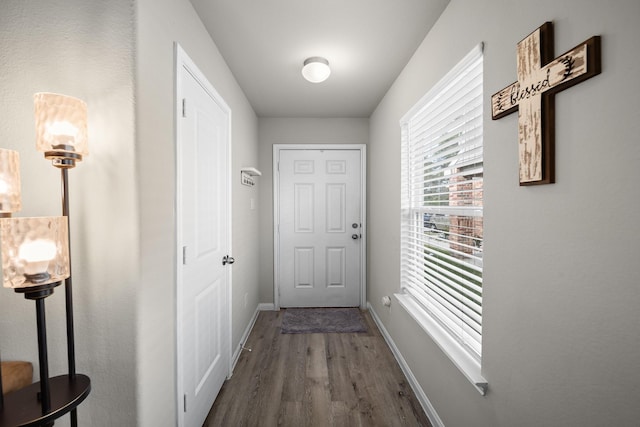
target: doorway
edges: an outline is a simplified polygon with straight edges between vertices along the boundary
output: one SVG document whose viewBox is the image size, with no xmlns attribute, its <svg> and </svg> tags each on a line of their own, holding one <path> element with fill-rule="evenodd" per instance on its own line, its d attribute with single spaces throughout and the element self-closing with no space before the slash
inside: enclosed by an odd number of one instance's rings
<svg viewBox="0 0 640 427">
<path fill-rule="evenodd" d="M 182 427 L 201 427 L 224 381 L 231 373 L 231 294 L 230 290 L 231 276 L 229 265 L 223 265 L 222 259 L 230 253 L 231 242 L 230 189 L 230 109 L 185 52 L 176 43 L 176 178 L 177 293 L 177 370 L 178 424 Z"/>
<path fill-rule="evenodd" d="M 366 241 L 365 188 L 366 166 L 366 147 L 362 145 L 281 145 L 274 145 L 274 299 L 276 309 L 283 307 L 366 307 L 365 271 Z"/>
</svg>

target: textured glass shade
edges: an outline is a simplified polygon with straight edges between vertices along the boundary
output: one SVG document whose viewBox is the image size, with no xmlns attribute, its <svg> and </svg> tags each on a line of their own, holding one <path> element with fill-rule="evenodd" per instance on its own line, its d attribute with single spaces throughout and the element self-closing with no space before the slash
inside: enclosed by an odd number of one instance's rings
<svg viewBox="0 0 640 427">
<path fill-rule="evenodd" d="M 36 217 L 34 218 L 0 218 L 0 233 L 4 287 L 11 288 L 25 288 L 45 285 L 67 279 L 69 273 L 68 217 Z"/>
<path fill-rule="evenodd" d="M 87 122 L 87 107 L 85 102 L 73 97 L 51 93 L 35 93 L 34 98 L 36 133 L 36 147 L 38 151 L 45 153 L 56 152 L 63 155 L 66 153 L 72 155 L 75 160 L 81 160 L 83 156 L 88 155 Z"/>
<path fill-rule="evenodd" d="M 15 151 L 6 149 L 0 149 L 0 214 L 6 214 L 16 212 L 21 209 L 19 153 Z"/>
<path fill-rule="evenodd" d="M 320 57 L 312 57 L 306 59 L 303 64 L 302 74 L 304 78 L 310 82 L 314 83 L 318 83 L 322 82 L 327 79 L 331 75 L 331 71 L 328 60 L 324 58 Z"/>
</svg>

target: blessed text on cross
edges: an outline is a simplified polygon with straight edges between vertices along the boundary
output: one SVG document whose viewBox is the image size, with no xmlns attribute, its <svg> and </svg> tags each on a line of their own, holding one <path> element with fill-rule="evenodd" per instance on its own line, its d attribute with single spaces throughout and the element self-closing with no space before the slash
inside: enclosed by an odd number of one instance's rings
<svg viewBox="0 0 640 427">
<path fill-rule="evenodd" d="M 552 22 L 547 22 L 517 44 L 517 69 L 518 81 L 506 87 L 492 96 L 492 119 L 499 119 L 518 110 L 519 160 L 519 173 L 520 185 L 545 184 L 555 182 L 555 146 L 554 142 L 555 114 L 554 98 L 556 93 L 601 73 L 600 36 L 594 36 L 574 48 L 554 59 L 553 48 L 554 43 Z"/>
</svg>

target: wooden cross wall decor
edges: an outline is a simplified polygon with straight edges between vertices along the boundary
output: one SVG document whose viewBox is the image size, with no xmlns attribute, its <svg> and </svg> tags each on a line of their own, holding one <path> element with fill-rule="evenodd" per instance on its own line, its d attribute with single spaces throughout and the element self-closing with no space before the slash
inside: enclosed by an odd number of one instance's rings
<svg viewBox="0 0 640 427">
<path fill-rule="evenodd" d="M 518 110 L 519 160 L 519 173 L 520 185 L 546 184 L 555 182 L 555 146 L 554 141 L 555 117 L 554 94 L 601 73 L 600 36 L 594 36 L 574 48 L 554 59 L 553 49 L 554 43 L 552 22 L 547 22 L 517 44 L 517 73 L 518 81 L 495 93 L 491 98 L 492 108 L 492 119 L 499 119 Z"/>
</svg>

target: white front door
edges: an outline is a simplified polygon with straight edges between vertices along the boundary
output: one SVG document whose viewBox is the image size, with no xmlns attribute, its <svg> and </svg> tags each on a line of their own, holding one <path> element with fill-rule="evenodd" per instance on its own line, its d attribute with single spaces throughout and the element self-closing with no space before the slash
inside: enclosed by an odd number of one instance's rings
<svg viewBox="0 0 640 427">
<path fill-rule="evenodd" d="M 179 394 L 179 409 L 182 425 L 186 427 L 201 427 L 224 381 L 230 375 L 230 326 L 229 307 L 230 267 L 222 265 L 222 260 L 229 252 L 229 219 L 228 215 L 229 191 L 229 109 L 185 54 L 177 55 L 184 63 L 178 65 L 178 184 L 178 300 Z"/>
<path fill-rule="evenodd" d="M 276 226 L 279 231 L 278 244 L 277 287 L 279 291 L 279 307 L 348 307 L 361 305 L 361 265 L 363 222 L 361 195 L 361 151 L 356 149 L 279 149 L 277 162 L 278 184 L 278 220 Z"/>
</svg>

